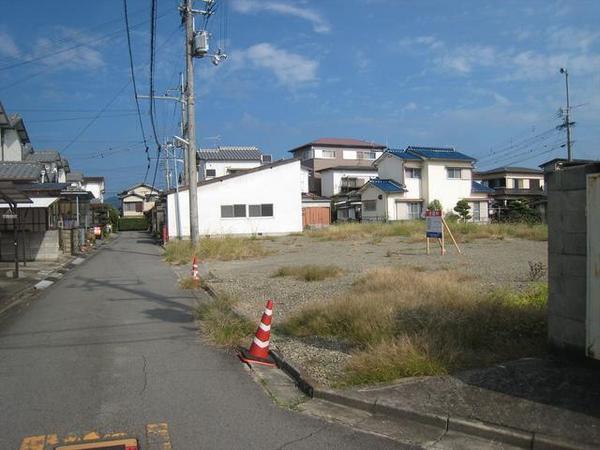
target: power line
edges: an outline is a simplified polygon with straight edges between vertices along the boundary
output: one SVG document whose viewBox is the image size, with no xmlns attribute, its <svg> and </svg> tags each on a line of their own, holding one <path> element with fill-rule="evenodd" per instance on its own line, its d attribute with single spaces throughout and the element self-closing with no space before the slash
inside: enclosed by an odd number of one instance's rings
<svg viewBox="0 0 600 450">
<path fill-rule="evenodd" d="M 81 116 L 79 117 L 58 118 L 52 119 L 28 120 L 27 119 L 27 124 L 36 123 L 44 123 L 55 122 L 72 121 L 92 119 L 94 116 Z M 108 114 L 103 116 L 103 118 L 125 117 L 135 115 L 135 113 L 118 113 L 116 114 Z"/>
<path fill-rule="evenodd" d="M 149 88 L 150 104 L 150 117 L 154 139 L 157 146 L 157 160 L 155 166 L 153 178 L 151 186 L 154 187 L 156 179 L 161 151 L 161 144 L 158 138 L 154 114 L 155 105 L 154 92 L 154 73 L 155 57 L 156 35 L 157 7 L 157 0 L 152 0 L 151 15 L 150 50 Z"/>
<path fill-rule="evenodd" d="M 131 42 L 129 22 L 128 17 L 127 0 L 123 0 L 124 14 L 126 32 L 130 65 L 131 77 L 133 85 L 136 108 L 141 132 L 147 159 L 147 164 L 146 173 L 144 180 L 145 183 L 151 164 L 149 157 L 149 150 L 145 133 L 138 96 L 137 86 L 136 82 Z"/>
</svg>

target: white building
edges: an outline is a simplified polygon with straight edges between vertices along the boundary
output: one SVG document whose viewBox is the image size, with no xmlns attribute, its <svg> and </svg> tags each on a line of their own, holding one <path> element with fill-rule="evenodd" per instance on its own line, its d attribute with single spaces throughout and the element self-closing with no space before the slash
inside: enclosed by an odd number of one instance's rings
<svg viewBox="0 0 600 450">
<path fill-rule="evenodd" d="M 339 194 L 343 194 L 360 188 L 370 180 L 378 176 L 377 168 L 373 167 L 357 166 L 337 166 L 319 170 L 321 178 L 321 195 L 324 197 L 332 197 Z"/>
<path fill-rule="evenodd" d="M 302 231 L 302 202 L 300 161 L 291 159 L 278 161 L 221 177 L 198 182 L 197 188 L 199 235 L 270 235 L 285 234 Z M 167 196 L 167 221 L 169 238 L 183 237 L 190 238 L 189 221 L 189 187 L 179 187 L 179 194 L 172 189 Z"/>
<path fill-rule="evenodd" d="M 232 174 L 237 172 L 254 168 L 266 163 L 271 163 L 271 156 L 263 154 L 257 147 L 218 147 L 215 149 L 202 149 L 197 152 L 198 158 L 198 177 L 199 181 L 207 180 Z"/>
<path fill-rule="evenodd" d="M 104 177 L 98 176 L 84 176 L 82 183 L 82 189 L 91 192 L 93 195 L 95 200 L 94 203 L 104 203 L 105 183 Z"/>
<path fill-rule="evenodd" d="M 121 201 L 122 206 L 121 207 L 123 217 L 143 217 L 144 213 L 148 211 L 154 207 L 155 202 L 152 198 L 159 195 L 160 191 L 147 184 L 140 183 L 122 192 L 118 195 Z"/>
<path fill-rule="evenodd" d="M 466 199 L 471 207 L 470 214 L 473 222 L 489 222 L 488 207 L 493 190 L 472 180 L 472 174 L 474 159 L 451 148 L 409 147 L 405 150 L 387 150 L 374 164 L 378 171 L 378 178 L 371 180 L 361 188 L 362 220 L 403 220 L 420 218 L 427 205 L 434 200 L 439 201 L 445 214 L 454 213 L 454 208 L 459 200 Z"/>
<path fill-rule="evenodd" d="M 26 154 L 32 151 L 29 137 L 22 118 L 17 115 L 8 115 L 0 102 L 0 161 L 23 161 Z"/>
</svg>

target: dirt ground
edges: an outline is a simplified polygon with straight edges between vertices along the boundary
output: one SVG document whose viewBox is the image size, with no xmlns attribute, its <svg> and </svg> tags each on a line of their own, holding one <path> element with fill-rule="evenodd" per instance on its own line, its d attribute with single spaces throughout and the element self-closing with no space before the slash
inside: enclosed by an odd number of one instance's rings
<svg viewBox="0 0 600 450">
<path fill-rule="evenodd" d="M 462 255 L 449 245 L 443 257 L 433 245 L 431 255 L 426 255 L 425 242 L 409 242 L 403 237 L 389 237 L 377 242 L 370 240 L 352 240 L 328 241 L 306 236 L 288 236 L 263 240 L 264 244 L 274 254 L 259 259 L 238 261 L 208 261 L 202 269 L 215 276 L 210 283 L 217 290 L 232 294 L 239 299 L 236 310 L 254 320 L 258 320 L 267 299 L 273 299 L 275 304 L 274 323 L 281 322 L 293 312 L 306 305 L 327 300 L 336 294 L 350 288 L 356 278 L 371 268 L 394 265 L 418 267 L 425 271 L 446 270 L 456 270 L 473 276 L 477 289 L 488 290 L 497 288 L 526 289 L 531 283 L 529 262 L 547 264 L 547 242 L 516 239 L 490 240 L 483 239 L 461 244 Z M 327 385 L 332 371 L 336 371 L 351 356 L 341 344 L 317 338 L 299 340 L 273 334 L 272 342 L 287 358 L 303 367 L 309 377 L 320 384 Z M 343 269 L 342 275 L 336 278 L 310 282 L 297 280 L 289 277 L 272 277 L 273 273 L 282 266 L 293 266 L 306 264 L 335 265 Z"/>
</svg>

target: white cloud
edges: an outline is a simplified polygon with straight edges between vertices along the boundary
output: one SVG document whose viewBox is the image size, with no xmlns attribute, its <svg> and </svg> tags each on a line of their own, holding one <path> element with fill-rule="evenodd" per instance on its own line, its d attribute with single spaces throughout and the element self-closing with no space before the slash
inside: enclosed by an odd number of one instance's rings
<svg viewBox="0 0 600 450">
<path fill-rule="evenodd" d="M 10 35 L 4 31 L 0 31 L 0 55 L 12 58 L 19 58 L 21 54 L 19 49 L 14 41 Z"/>
<path fill-rule="evenodd" d="M 461 74 L 465 74 L 469 73 L 477 66 L 489 66 L 494 65 L 498 57 L 497 51 L 493 48 L 488 46 L 472 45 L 461 46 L 455 49 L 451 49 L 435 59 L 435 62 L 442 67 L 452 70 Z"/>
<path fill-rule="evenodd" d="M 251 65 L 272 71 L 280 83 L 289 87 L 296 87 L 302 84 L 315 81 L 317 70 L 319 65 L 317 61 L 309 59 L 302 55 L 293 53 L 286 50 L 278 48 L 269 43 L 259 43 L 248 48 L 244 54 L 244 58 L 248 60 Z"/>
<path fill-rule="evenodd" d="M 299 7 L 286 2 L 272 1 L 242 0 L 236 0 L 231 4 L 237 12 L 245 14 L 251 14 L 265 11 L 283 15 L 291 16 L 306 20 L 311 23 L 314 31 L 318 33 L 327 33 L 332 30 L 327 20 L 314 10 L 304 7 Z"/>
<path fill-rule="evenodd" d="M 397 42 L 397 45 L 400 49 L 409 50 L 421 47 L 426 47 L 432 50 L 440 49 L 444 47 L 444 42 L 431 35 L 423 35 L 425 36 L 409 37 L 404 38 Z"/>
</svg>

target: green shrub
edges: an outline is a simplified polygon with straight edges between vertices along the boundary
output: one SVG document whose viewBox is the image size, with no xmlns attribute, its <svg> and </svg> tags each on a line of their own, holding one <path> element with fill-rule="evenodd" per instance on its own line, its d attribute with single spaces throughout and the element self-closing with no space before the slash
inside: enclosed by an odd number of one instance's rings
<svg viewBox="0 0 600 450">
<path fill-rule="evenodd" d="M 145 217 L 141 218 L 130 218 L 120 217 L 118 223 L 118 227 L 120 231 L 146 231 L 149 227 L 149 222 Z"/>
</svg>

